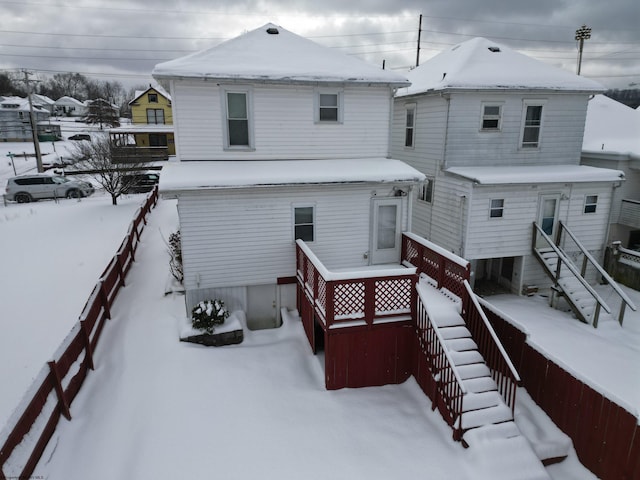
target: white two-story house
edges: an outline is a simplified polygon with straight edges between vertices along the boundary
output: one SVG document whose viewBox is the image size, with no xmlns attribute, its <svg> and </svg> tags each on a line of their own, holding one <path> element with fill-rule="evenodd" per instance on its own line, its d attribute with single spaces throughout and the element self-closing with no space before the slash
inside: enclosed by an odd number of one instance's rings
<svg viewBox="0 0 640 480">
<path fill-rule="evenodd" d="M 593 81 L 548 65 L 483 38 L 475 38 L 448 49 L 408 73 L 412 86 L 399 88 L 395 101 L 391 153 L 426 174 L 427 181 L 413 204 L 413 231 L 471 261 L 475 280 L 488 279 L 497 281 L 513 292 L 520 293 L 527 287 L 546 288 L 552 283 L 532 254 L 535 221 L 552 239 L 561 220 L 596 258 L 601 258 L 607 235 L 607 227 L 613 192 L 625 178 L 621 171 L 580 165 L 580 160 L 588 99 L 604 89 Z"/>
<path fill-rule="evenodd" d="M 406 78 L 321 46 L 270 23 L 210 49 L 156 66 L 153 77 L 170 82 L 177 158 L 163 168 L 159 191 L 166 197 L 177 198 L 181 234 L 187 312 L 200 300 L 219 297 L 232 309 L 244 309 L 251 329 L 277 325 L 280 307 L 295 308 L 296 239 L 303 239 L 328 269 L 339 269 L 400 262 L 400 233 L 410 229 L 410 198 L 424 175 L 399 160 L 389 159 L 389 121 L 392 110 L 394 89 L 408 85 Z"/>
</svg>

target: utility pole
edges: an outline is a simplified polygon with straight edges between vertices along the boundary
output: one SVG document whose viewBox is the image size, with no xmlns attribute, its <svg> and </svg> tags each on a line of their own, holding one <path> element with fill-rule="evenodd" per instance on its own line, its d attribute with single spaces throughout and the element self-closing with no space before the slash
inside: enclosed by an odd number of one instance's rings
<svg viewBox="0 0 640 480">
<path fill-rule="evenodd" d="M 581 71 L 581 67 L 583 51 L 584 40 L 590 39 L 591 35 L 591 28 L 586 26 L 587 25 L 583 25 L 578 29 L 576 31 L 575 36 L 575 40 L 579 42 L 579 48 L 577 70 L 577 75 L 580 75 Z"/>
<path fill-rule="evenodd" d="M 419 28 L 418 33 L 417 48 L 416 67 L 420 66 L 419 65 L 420 57 L 420 44 L 421 40 L 422 24 L 422 19 L 423 15 L 421 14 L 420 13 L 419 20 Z"/>
<path fill-rule="evenodd" d="M 27 93 L 30 111 L 30 119 L 32 136 L 35 153 L 36 156 L 37 170 L 40 173 L 44 171 L 42 162 L 42 158 L 38 139 L 37 134 L 37 123 L 33 109 L 33 104 L 31 96 L 31 91 L 29 75 L 31 73 L 26 70 L 23 70 L 24 76 L 25 76 L 24 81 L 26 85 L 27 89 Z"/>
</svg>

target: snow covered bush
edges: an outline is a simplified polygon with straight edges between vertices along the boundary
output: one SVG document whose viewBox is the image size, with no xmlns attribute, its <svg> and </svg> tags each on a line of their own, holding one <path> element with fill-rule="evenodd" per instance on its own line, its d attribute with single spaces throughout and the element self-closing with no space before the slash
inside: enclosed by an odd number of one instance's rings
<svg viewBox="0 0 640 480">
<path fill-rule="evenodd" d="M 212 334 L 216 325 L 222 325 L 229 314 L 224 305 L 224 301 L 217 299 L 213 300 L 207 300 L 199 302 L 192 310 L 192 324 L 193 328 L 204 331 L 209 334 Z"/>
<path fill-rule="evenodd" d="M 184 278 L 182 260 L 181 237 L 180 230 L 170 234 L 168 243 L 170 258 L 169 264 L 171 273 L 175 279 L 182 283 Z"/>
</svg>

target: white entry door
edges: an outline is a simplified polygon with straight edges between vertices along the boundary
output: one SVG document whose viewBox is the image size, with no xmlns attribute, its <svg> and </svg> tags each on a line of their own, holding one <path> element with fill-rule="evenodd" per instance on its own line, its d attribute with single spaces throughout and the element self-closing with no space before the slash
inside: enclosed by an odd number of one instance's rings
<svg viewBox="0 0 640 480">
<path fill-rule="evenodd" d="M 555 194 L 553 195 L 542 195 L 540 196 L 537 222 L 540 227 L 550 238 L 553 242 L 555 240 L 555 236 L 558 217 L 558 213 L 560 196 Z M 536 246 L 539 248 L 543 248 L 549 245 L 543 240 L 539 239 Z"/>
<path fill-rule="evenodd" d="M 402 202 L 401 198 L 374 198 L 372 204 L 372 227 L 371 264 L 399 263 L 401 250 L 401 218 Z"/>
</svg>

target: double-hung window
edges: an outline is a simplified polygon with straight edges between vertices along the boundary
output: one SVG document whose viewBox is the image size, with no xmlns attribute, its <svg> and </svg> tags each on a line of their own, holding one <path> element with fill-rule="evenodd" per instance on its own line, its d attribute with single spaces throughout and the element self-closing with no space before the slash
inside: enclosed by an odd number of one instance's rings
<svg viewBox="0 0 640 480">
<path fill-rule="evenodd" d="M 503 217 L 504 207 L 504 199 L 492 199 L 490 203 L 490 218 L 499 218 Z"/>
<path fill-rule="evenodd" d="M 251 147 L 250 117 L 250 93 L 247 91 L 225 91 L 226 115 L 226 148 L 243 147 Z"/>
<path fill-rule="evenodd" d="M 585 195 L 584 213 L 596 213 L 597 208 L 598 196 L 596 195 Z"/>
<path fill-rule="evenodd" d="M 306 242 L 314 242 L 315 234 L 314 230 L 315 228 L 314 222 L 315 216 L 314 206 L 295 206 L 293 210 L 294 220 L 294 240 L 300 239 Z"/>
<path fill-rule="evenodd" d="M 482 104 L 482 116 L 481 131 L 499 131 L 501 128 L 501 117 L 502 109 L 501 105 L 495 104 Z"/>
<path fill-rule="evenodd" d="M 164 113 L 164 109 L 147 109 L 147 124 L 165 124 Z"/>
<path fill-rule="evenodd" d="M 524 148 L 539 148 L 541 135 L 543 105 L 540 103 L 525 103 L 525 109 L 523 123 L 521 147 Z"/>
<path fill-rule="evenodd" d="M 406 106 L 405 138 L 405 147 L 414 147 L 415 135 L 415 124 L 416 104 L 411 104 Z"/>
<path fill-rule="evenodd" d="M 341 123 L 343 120 L 342 92 L 338 91 L 316 91 L 315 106 L 315 122 L 320 123 Z"/>
</svg>

